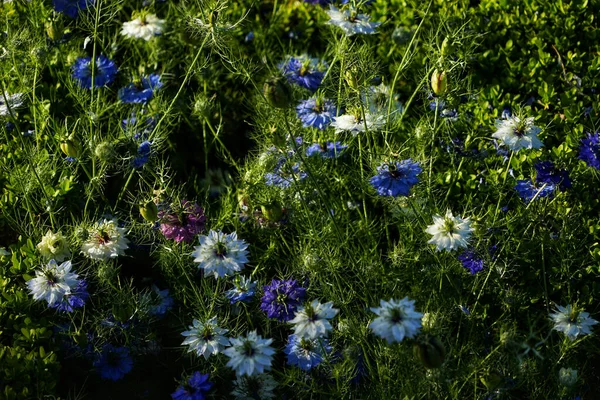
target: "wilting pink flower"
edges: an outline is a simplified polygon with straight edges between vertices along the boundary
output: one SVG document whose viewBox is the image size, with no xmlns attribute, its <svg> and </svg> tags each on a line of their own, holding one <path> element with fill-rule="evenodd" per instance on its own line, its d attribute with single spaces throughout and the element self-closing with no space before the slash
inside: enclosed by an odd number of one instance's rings
<svg viewBox="0 0 600 400">
<path fill-rule="evenodd" d="M 200 233 L 204 230 L 206 218 L 202 208 L 195 203 L 184 200 L 180 206 L 174 204 L 168 209 L 159 212 L 159 216 L 161 225 L 161 230 L 166 238 L 175 240 L 177 243 L 184 242 L 191 242 L 196 234 Z"/>
</svg>

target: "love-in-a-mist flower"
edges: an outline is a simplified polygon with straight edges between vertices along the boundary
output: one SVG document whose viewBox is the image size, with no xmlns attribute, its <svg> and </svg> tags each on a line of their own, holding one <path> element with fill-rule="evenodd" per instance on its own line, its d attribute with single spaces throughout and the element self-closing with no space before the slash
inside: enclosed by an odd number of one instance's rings
<svg viewBox="0 0 600 400">
<path fill-rule="evenodd" d="M 554 323 L 553 329 L 566 335 L 570 340 L 574 340 L 581 335 L 591 334 L 591 327 L 599 322 L 591 318 L 589 313 L 578 309 L 570 305 L 564 306 L 556 305 L 556 311 L 550 314 L 550 318 Z"/>
<path fill-rule="evenodd" d="M 266 373 L 258 374 L 251 376 L 239 376 L 234 382 L 234 389 L 231 393 L 235 400 L 273 399 L 277 398 L 273 390 L 277 387 L 277 383 L 271 375 Z"/>
<path fill-rule="evenodd" d="M 11 112 L 15 112 L 19 108 L 23 106 L 25 99 L 24 94 L 20 93 L 13 94 L 9 94 L 5 92 L 4 95 L 0 94 L 0 117 L 5 117 L 11 115 Z"/>
<path fill-rule="evenodd" d="M 404 111 L 404 107 L 399 100 L 399 95 L 392 93 L 391 88 L 382 83 L 380 85 L 369 87 L 366 91 L 361 94 L 361 99 L 368 109 L 370 114 L 387 116 L 389 110 L 391 118 L 395 118 L 401 115 Z"/>
<path fill-rule="evenodd" d="M 344 151 L 348 146 L 338 141 L 336 142 L 314 143 L 306 149 L 306 156 L 310 157 L 313 156 L 319 156 L 323 158 L 335 158 L 339 157 L 343 155 Z"/>
<path fill-rule="evenodd" d="M 141 78 L 140 82 L 131 83 L 119 90 L 118 94 L 120 100 L 124 103 L 130 103 L 145 104 L 153 98 L 155 92 L 159 90 L 163 85 L 158 74 L 151 74 L 148 76 Z"/>
<path fill-rule="evenodd" d="M 572 187 L 572 184 L 569 175 L 569 171 L 556 168 L 553 162 L 549 161 L 539 161 L 534 164 L 537 173 L 536 178 L 536 182 L 541 183 L 545 183 L 553 185 L 557 185 L 561 190 L 565 190 Z"/>
<path fill-rule="evenodd" d="M 382 128 L 385 123 L 385 118 L 381 115 L 374 115 L 366 112 L 364 119 L 362 117 L 352 114 L 345 114 L 334 118 L 334 121 L 329 125 L 335 128 L 335 133 L 349 132 L 356 136 L 358 133 L 368 131 L 376 131 Z"/>
<path fill-rule="evenodd" d="M 538 135 L 541 131 L 541 128 L 534 126 L 534 119 L 533 117 L 522 119 L 516 116 L 512 116 L 504 120 L 497 120 L 495 125 L 497 130 L 492 136 L 500 141 L 511 150 L 518 151 L 523 148 L 528 149 L 537 149 L 543 146 L 543 143 L 539 140 Z"/>
<path fill-rule="evenodd" d="M 275 167 L 274 171 L 265 174 L 265 183 L 269 186 L 275 186 L 281 188 L 288 188 L 295 182 L 304 180 L 308 176 L 306 172 L 302 171 L 299 163 L 290 164 L 290 163 L 284 162 Z"/>
<path fill-rule="evenodd" d="M 263 287 L 264 294 L 262 298 L 260 307 L 262 311 L 266 312 L 269 318 L 275 318 L 283 322 L 289 321 L 293 318 L 298 306 L 300 306 L 306 295 L 306 289 L 301 286 L 297 281 L 293 279 L 283 280 L 273 279 L 270 284 Z"/>
<path fill-rule="evenodd" d="M 162 34 L 165 22 L 163 19 L 159 19 L 155 14 L 143 14 L 132 20 L 127 22 L 124 22 L 122 27 L 121 34 L 122 35 L 129 38 L 140 39 L 147 41 L 151 40 L 154 37 Z"/>
<path fill-rule="evenodd" d="M 149 309 L 149 314 L 160 317 L 165 315 L 173 306 L 174 302 L 173 298 L 169 294 L 169 289 L 160 290 L 156 285 L 152 285 L 152 290 L 151 295 L 153 298 L 153 302 Z"/>
<path fill-rule="evenodd" d="M 175 240 L 177 243 L 184 242 L 191 243 L 196 235 L 204 231 L 206 219 L 202 208 L 197 203 L 184 200 L 179 204 L 173 203 L 169 208 L 159 211 L 158 215 L 161 231 L 167 239 Z"/>
<path fill-rule="evenodd" d="M 299 336 L 292 334 L 288 336 L 288 342 L 283 352 L 287 355 L 287 364 L 295 366 L 305 371 L 308 371 L 320 364 L 322 362 L 324 355 L 331 351 L 331 347 L 326 338 L 309 339 L 297 337 Z"/>
<path fill-rule="evenodd" d="M 320 97 L 319 97 L 301 101 L 299 105 L 296 108 L 297 115 L 305 128 L 312 127 L 322 130 L 326 129 L 334 119 L 337 112 L 337 109 L 331 100 L 326 100 Z"/>
<path fill-rule="evenodd" d="M 328 321 L 338 314 L 339 310 L 334 308 L 333 307 L 333 302 L 321 303 L 317 300 L 313 300 L 312 302 L 303 307 L 300 307 L 296 313 L 295 317 L 291 320 L 289 322 L 294 325 L 294 334 L 301 338 L 312 339 L 326 337 L 332 328 L 331 323 Z"/>
<path fill-rule="evenodd" d="M 125 254 L 125 250 L 129 248 L 128 244 L 129 242 L 125 235 L 126 229 L 119 227 L 115 219 L 109 220 L 105 219 L 101 222 L 97 223 L 88 230 L 88 239 L 82 244 L 81 252 L 90 259 L 97 260 L 106 260 L 117 257 Z"/>
<path fill-rule="evenodd" d="M 316 91 L 324 77 L 327 64 L 316 58 L 309 57 L 306 53 L 301 55 L 296 57 L 289 57 L 279 65 L 280 70 L 290 83 L 296 84 L 312 91 Z"/>
<path fill-rule="evenodd" d="M 467 247 L 469 238 L 474 230 L 471 226 L 471 222 L 469 218 L 454 217 L 451 211 L 447 209 L 445 216 L 437 215 L 433 217 L 434 223 L 428 226 L 425 232 L 433 236 L 427 243 L 436 245 L 437 251 L 445 250 L 449 251 Z"/>
<path fill-rule="evenodd" d="M 369 328 L 372 329 L 375 335 L 384 339 L 389 343 L 399 342 L 405 338 L 412 338 L 418 333 L 422 326 L 421 323 L 423 315 L 422 313 L 415 311 L 414 305 L 415 301 L 406 297 L 400 300 L 391 299 L 388 301 L 380 300 L 380 307 L 374 307 L 369 309 L 379 316 L 370 323 Z"/>
<path fill-rule="evenodd" d="M 175 392 L 171 394 L 172 400 L 204 400 L 207 394 L 214 385 L 212 382 L 209 382 L 209 374 L 202 374 L 198 371 L 195 371 L 187 381 L 185 385 L 179 386 Z"/>
<path fill-rule="evenodd" d="M 132 166 L 136 169 L 143 167 L 149 160 L 152 153 L 151 145 L 152 147 L 152 142 L 146 140 L 146 141 L 142 142 L 138 147 L 137 154 L 132 160 Z"/>
<path fill-rule="evenodd" d="M 49 305 L 53 305 L 62 300 L 65 295 L 70 294 L 73 289 L 78 285 L 79 281 L 76 273 L 71 272 L 71 261 L 66 261 L 59 265 L 55 260 L 50 260 L 47 264 L 40 269 L 35 271 L 35 277 L 26 282 L 34 300 L 46 300 Z"/>
<path fill-rule="evenodd" d="M 194 352 L 199 356 L 203 356 L 206 360 L 213 354 L 217 354 L 221 352 L 225 346 L 229 345 L 229 339 L 223 335 L 229 331 L 218 326 L 216 317 L 213 317 L 204 322 L 194 319 L 192 325 L 188 327 L 189 330 L 182 332 L 181 335 L 187 337 L 182 343 L 182 345 L 188 345 L 188 352 Z"/>
<path fill-rule="evenodd" d="M 484 269 L 484 260 L 480 257 L 479 257 L 475 251 L 471 249 L 467 249 L 457 257 L 459 260 L 466 269 L 473 275 L 480 271 Z"/>
<path fill-rule="evenodd" d="M 88 6 L 94 4 L 94 0 L 53 0 L 54 11 L 60 12 L 72 18 L 76 18 L 81 10 L 85 10 Z"/>
<path fill-rule="evenodd" d="M 422 168 L 420 167 L 418 162 L 414 162 L 410 159 L 397 162 L 385 163 L 377 167 L 378 174 L 374 176 L 370 179 L 371 186 L 376 189 L 377 193 L 382 196 L 408 196 L 412 187 L 420 180 L 416 177 L 422 172 Z"/>
<path fill-rule="evenodd" d="M 363 14 L 358 14 L 353 6 L 346 10 L 340 10 L 331 4 L 327 13 L 331 19 L 327 23 L 341 28 L 347 36 L 351 36 L 355 34 L 372 34 L 376 33 L 376 28 L 382 23 L 376 22 L 369 22 L 370 16 Z"/>
<path fill-rule="evenodd" d="M 588 133 L 586 138 L 581 139 L 581 143 L 579 149 L 579 159 L 583 160 L 587 165 L 596 169 L 600 169 L 600 136 L 598 132 L 592 133 Z"/>
<path fill-rule="evenodd" d="M 129 349 L 125 347 L 116 347 L 110 344 L 103 345 L 102 353 L 99 354 L 93 364 L 100 374 L 101 378 L 115 381 L 119 380 L 132 370 L 133 366 L 133 361 L 129 354 Z"/>
<path fill-rule="evenodd" d="M 199 240 L 200 246 L 195 246 L 195 251 L 191 253 L 194 258 L 194 262 L 199 263 L 197 267 L 203 269 L 206 275 L 212 274 L 217 278 L 232 275 L 236 272 L 241 271 L 248 259 L 248 244 L 243 240 L 238 240 L 236 233 L 226 234 L 220 231 L 211 230 L 208 235 L 200 235 Z"/>
<path fill-rule="evenodd" d="M 555 185 L 546 183 L 540 184 L 535 184 L 529 180 L 517 180 L 517 184 L 514 188 L 518 193 L 521 198 L 527 203 L 531 202 L 533 199 L 537 199 L 547 197 L 552 197 L 555 191 L 556 187 Z"/>
<path fill-rule="evenodd" d="M 48 230 L 36 247 L 42 256 L 47 259 L 52 259 L 61 262 L 70 257 L 69 244 L 65 236 L 60 232 L 54 233 L 50 230 Z"/>
<path fill-rule="evenodd" d="M 222 352 L 230 358 L 226 365 L 234 370 L 238 377 L 246 375 L 251 376 L 256 374 L 260 374 L 271 369 L 271 364 L 275 349 L 270 346 L 274 339 L 264 339 L 254 331 L 247 334 L 249 335 L 230 339 L 231 347 L 227 348 Z"/>
<path fill-rule="evenodd" d="M 70 292 L 63 295 L 62 299 L 52 304 L 49 304 L 49 307 L 65 312 L 73 312 L 75 309 L 83 307 L 89 297 L 89 293 L 87 291 L 87 282 L 84 280 L 78 280 L 74 287 L 72 287 Z"/>
<path fill-rule="evenodd" d="M 256 290 L 257 283 L 249 278 L 240 275 L 233 281 L 235 287 L 225 292 L 227 298 L 230 299 L 230 303 L 233 304 L 239 302 L 243 302 L 250 301 L 255 294 Z"/>
<path fill-rule="evenodd" d="M 112 83 L 118 71 L 115 62 L 100 54 L 96 59 L 93 66 L 91 57 L 83 57 L 77 58 L 72 68 L 72 77 L 77 80 L 80 87 L 90 89 L 93 87 L 98 88 Z"/>
</svg>

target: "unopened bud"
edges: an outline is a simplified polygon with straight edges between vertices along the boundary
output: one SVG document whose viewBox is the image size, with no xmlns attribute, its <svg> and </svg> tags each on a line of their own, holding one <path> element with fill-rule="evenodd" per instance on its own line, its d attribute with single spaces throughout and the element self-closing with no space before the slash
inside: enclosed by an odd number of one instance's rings
<svg viewBox="0 0 600 400">
<path fill-rule="evenodd" d="M 281 205 L 276 202 L 265 205 L 261 205 L 261 211 L 264 216 L 268 220 L 272 222 L 276 222 L 280 221 L 283 215 L 283 211 Z"/>
<path fill-rule="evenodd" d="M 425 367 L 429 369 L 438 368 L 443 364 L 446 354 L 446 349 L 439 339 L 430 335 L 426 335 L 414 345 L 413 350 L 414 355 L 422 362 Z"/>
<path fill-rule="evenodd" d="M 441 53 L 442 57 L 446 57 L 447 56 L 453 51 L 453 47 L 450 42 L 448 38 L 445 38 L 442 44 L 441 49 Z"/>
<path fill-rule="evenodd" d="M 287 108 L 290 104 L 292 99 L 292 95 L 291 90 L 282 77 L 273 77 L 266 81 L 263 88 L 264 95 L 271 106 L 278 108 Z"/>
<path fill-rule="evenodd" d="M 358 86 L 358 81 L 356 75 L 353 71 L 349 70 L 345 70 L 344 78 L 349 87 L 354 90 L 358 90 L 359 84 Z"/>
<path fill-rule="evenodd" d="M 439 72 L 437 68 L 433 73 L 431 77 L 431 86 L 433 90 L 436 95 L 440 96 L 444 94 L 447 88 L 447 76 L 445 71 Z"/>
<path fill-rule="evenodd" d="M 77 158 L 79 154 L 79 148 L 78 144 L 74 141 L 70 139 L 69 139 L 62 142 L 61 141 L 60 148 L 63 153 L 69 157 Z"/>
<path fill-rule="evenodd" d="M 47 21 L 45 24 L 46 32 L 48 36 L 51 40 L 56 41 L 60 39 L 63 35 L 63 27 L 61 23 L 57 21 Z"/>
<path fill-rule="evenodd" d="M 495 372 L 491 371 L 483 375 L 480 379 L 480 380 L 486 387 L 489 391 L 492 391 L 500 387 L 502 383 L 502 376 Z"/>
<path fill-rule="evenodd" d="M 142 205 L 141 205 L 139 209 L 140 213 L 145 220 L 149 222 L 153 222 L 157 220 L 158 218 L 158 209 L 156 205 L 153 201 L 148 201 L 148 202 Z"/>
</svg>

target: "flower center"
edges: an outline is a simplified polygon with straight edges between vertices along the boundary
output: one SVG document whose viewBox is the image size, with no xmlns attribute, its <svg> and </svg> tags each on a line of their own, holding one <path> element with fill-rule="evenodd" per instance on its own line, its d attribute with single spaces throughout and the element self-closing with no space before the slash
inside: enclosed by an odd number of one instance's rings
<svg viewBox="0 0 600 400">
<path fill-rule="evenodd" d="M 213 339 L 213 333 L 211 329 L 207 327 L 205 327 L 202 333 L 202 336 L 204 340 L 209 341 Z"/>
<path fill-rule="evenodd" d="M 244 355 L 248 357 L 252 357 L 255 353 L 255 349 L 254 349 L 252 344 L 250 341 L 246 341 L 243 346 L 242 353 Z"/>
<path fill-rule="evenodd" d="M 119 367 L 120 362 L 120 358 L 118 354 L 112 352 L 107 355 L 107 364 L 111 366 L 112 367 Z"/>
<path fill-rule="evenodd" d="M 444 226 L 443 228 L 445 232 L 446 233 L 450 233 L 454 232 L 455 228 L 455 222 L 452 220 L 448 218 L 446 218 L 444 222 Z"/>
<path fill-rule="evenodd" d="M 306 353 L 308 353 L 312 351 L 313 350 L 313 346 L 311 342 L 303 338 L 302 338 L 300 342 L 299 347 Z"/>
<path fill-rule="evenodd" d="M 403 319 L 403 314 L 401 310 L 397 308 L 395 308 L 391 310 L 390 316 L 390 320 L 395 324 L 400 323 Z"/>
<path fill-rule="evenodd" d="M 55 276 L 52 271 L 46 271 L 45 274 L 46 279 L 46 283 L 50 286 L 52 286 L 56 285 L 57 281 L 56 277 Z"/>
<path fill-rule="evenodd" d="M 111 240 L 110 236 L 106 230 L 102 229 L 97 233 L 97 240 L 98 244 L 102 245 L 107 243 L 111 241 Z"/>
<path fill-rule="evenodd" d="M 222 242 L 218 242 L 215 247 L 215 255 L 220 258 L 222 259 L 226 257 L 227 253 L 227 249 L 226 245 Z"/>
</svg>

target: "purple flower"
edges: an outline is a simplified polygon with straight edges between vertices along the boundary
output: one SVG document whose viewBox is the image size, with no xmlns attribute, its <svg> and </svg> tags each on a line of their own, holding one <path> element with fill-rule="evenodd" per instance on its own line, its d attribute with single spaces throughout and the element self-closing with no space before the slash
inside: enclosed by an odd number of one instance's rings
<svg viewBox="0 0 600 400">
<path fill-rule="evenodd" d="M 319 60 L 315 58 L 311 58 L 306 55 L 302 55 L 298 57 L 290 57 L 278 66 L 282 72 L 287 78 L 290 83 L 294 83 L 300 86 L 308 89 L 315 92 L 323 80 L 325 73 L 319 70 L 321 67 L 325 67 L 325 65 L 320 66 Z"/>
<path fill-rule="evenodd" d="M 470 271 L 473 275 L 480 271 L 484 269 L 484 260 L 477 256 L 477 255 L 473 249 L 468 249 L 458 256 L 459 260 L 466 269 Z"/>
<path fill-rule="evenodd" d="M 378 194 L 382 196 L 408 196 L 410 192 L 411 187 L 418 183 L 417 175 L 422 172 L 418 162 L 414 162 L 410 159 L 399 162 L 389 163 L 383 164 L 377 168 L 378 174 L 370 179 L 370 184 L 376 189 Z"/>
<path fill-rule="evenodd" d="M 83 307 L 89 297 L 87 290 L 87 282 L 84 280 L 79 280 L 77 285 L 73 289 L 70 293 L 64 295 L 62 301 L 54 303 L 49 307 L 54 308 L 60 311 L 69 312 L 73 312 L 74 309 Z"/>
<path fill-rule="evenodd" d="M 309 157 L 317 155 L 321 156 L 323 158 L 336 158 L 342 155 L 344 151 L 348 146 L 339 142 L 327 142 L 323 144 L 316 143 L 310 146 L 306 150 L 306 155 Z"/>
<path fill-rule="evenodd" d="M 153 98 L 154 92 L 161 88 L 163 84 L 160 80 L 160 76 L 157 74 L 152 74 L 147 77 L 142 78 L 140 84 L 130 83 L 126 87 L 119 89 L 119 99 L 124 103 L 146 103 Z"/>
<path fill-rule="evenodd" d="M 536 182 L 541 183 L 547 183 L 555 185 L 558 185 L 561 190 L 565 190 L 572 187 L 568 171 L 566 170 L 560 170 L 556 169 L 555 165 L 550 161 L 538 161 L 534 166 L 537 172 Z"/>
<path fill-rule="evenodd" d="M 202 374 L 197 371 L 188 379 L 187 384 L 178 387 L 176 391 L 171 396 L 173 400 L 202 400 L 206 399 L 205 394 L 213 387 L 213 383 L 209 382 L 209 374 Z"/>
<path fill-rule="evenodd" d="M 123 376 L 131 371 L 133 367 L 133 362 L 129 354 L 129 350 L 125 347 L 115 347 L 110 344 L 105 344 L 101 352 L 97 357 L 93 364 L 99 371 L 101 378 L 116 381 L 122 378 Z"/>
<path fill-rule="evenodd" d="M 555 185 L 551 184 L 545 183 L 541 185 L 536 185 L 529 180 L 518 180 L 515 189 L 518 193 L 521 198 L 527 203 L 531 201 L 535 198 L 551 197 L 553 194 L 555 189 Z"/>
<path fill-rule="evenodd" d="M 95 71 L 93 75 L 94 80 L 92 85 L 92 61 L 91 57 L 81 57 L 77 59 L 72 67 L 72 77 L 76 79 L 78 83 L 82 88 L 91 89 L 92 86 L 98 88 L 110 84 L 114 79 L 118 70 L 116 64 L 105 56 L 100 54 L 96 59 L 94 67 Z"/>
<path fill-rule="evenodd" d="M 181 206 L 172 206 L 170 210 L 161 210 L 158 215 L 161 222 L 161 231 L 166 238 L 174 240 L 178 243 L 183 242 L 192 242 L 195 236 L 203 231 L 205 227 L 206 216 L 205 216 L 202 208 L 195 203 L 185 200 L 181 202 Z"/>
<path fill-rule="evenodd" d="M 53 3 L 55 11 L 64 13 L 66 15 L 72 18 L 76 18 L 80 10 L 83 10 L 95 2 L 92 0 L 53 0 Z"/>
<path fill-rule="evenodd" d="M 151 154 L 151 148 L 152 142 L 148 141 L 143 141 L 139 146 L 137 152 L 137 156 L 133 157 L 132 163 L 133 167 L 137 169 L 140 168 L 148 162 Z"/>
<path fill-rule="evenodd" d="M 324 100 L 320 98 L 313 98 L 303 101 L 296 107 L 297 115 L 302 122 L 304 128 L 313 127 L 322 130 L 326 129 L 336 116 L 337 110 L 334 104 L 329 100 Z"/>
<path fill-rule="evenodd" d="M 283 280 L 273 279 L 271 284 L 263 287 L 264 293 L 262 298 L 260 307 L 262 311 L 266 312 L 269 318 L 275 318 L 283 322 L 287 322 L 294 318 L 295 311 L 305 298 L 306 289 L 300 286 L 295 279 Z"/>
<path fill-rule="evenodd" d="M 600 136 L 597 131 L 594 134 L 588 133 L 587 138 L 581 139 L 581 144 L 579 150 L 579 159 L 583 160 L 587 165 L 596 169 L 600 169 Z"/>
</svg>

